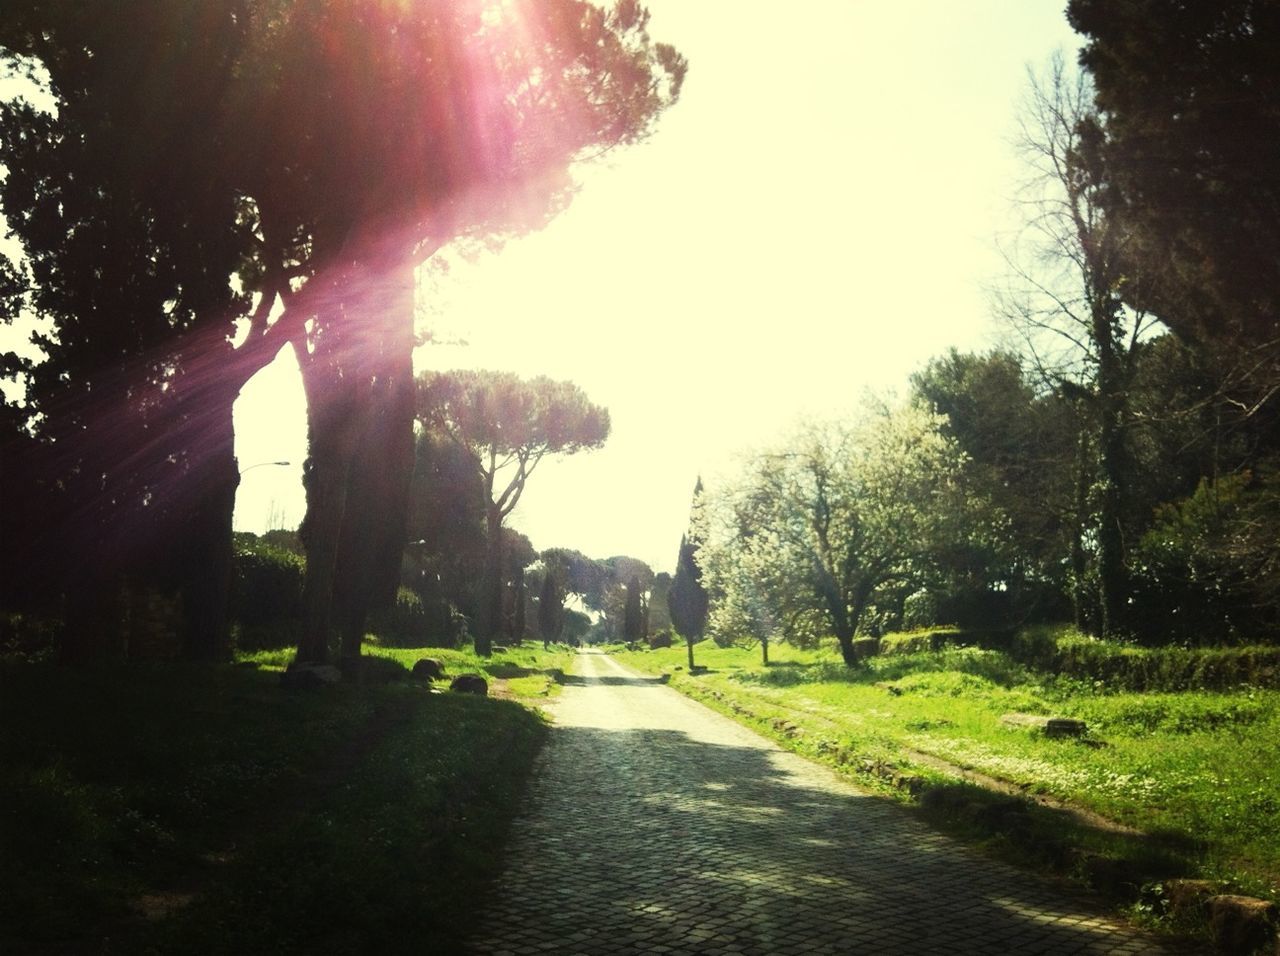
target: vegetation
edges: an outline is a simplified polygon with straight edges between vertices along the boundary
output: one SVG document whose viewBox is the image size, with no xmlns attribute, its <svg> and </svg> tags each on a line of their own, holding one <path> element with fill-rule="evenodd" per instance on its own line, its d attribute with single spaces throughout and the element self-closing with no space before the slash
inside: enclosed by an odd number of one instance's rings
<svg viewBox="0 0 1280 956">
<path fill-rule="evenodd" d="M 1145 886 L 1177 875 L 1220 879 L 1241 891 L 1274 898 L 1280 895 L 1280 844 L 1274 826 L 1280 769 L 1272 742 L 1280 727 L 1280 657 L 1262 652 L 1216 687 L 1199 686 L 1182 659 L 1147 666 L 1143 680 L 1124 680 L 1125 669 L 1099 663 L 1131 658 L 1133 649 L 1066 632 L 1039 631 L 1021 636 L 1017 650 L 995 650 L 970 643 L 973 637 L 953 631 L 885 638 L 903 652 L 871 656 L 855 670 L 845 666 L 834 641 L 812 649 L 780 646 L 771 665 L 763 666 L 747 648 L 707 646 L 699 653 L 706 670 L 692 675 L 683 669 L 679 648 L 616 654 L 621 661 L 644 672 L 670 674 L 671 685 L 755 726 L 805 755 L 834 765 L 876 786 L 907 781 L 917 794 L 941 788 L 942 797 L 921 797 L 926 808 L 946 805 L 943 818 L 962 812 L 945 796 L 978 772 L 1004 785 L 1019 801 L 1052 798 L 1148 834 L 1145 838 L 1043 810 L 1043 824 L 1022 835 L 1004 825 L 989 827 L 984 838 L 1023 859 L 1081 875 L 1082 851 L 1124 861 L 1129 885 L 1111 889 L 1133 902 Z M 1009 713 L 1079 718 L 1089 727 L 1084 738 L 1058 738 L 1000 722 Z M 1092 666 L 1058 666 L 1088 646 Z M 1212 670 L 1216 654 L 1202 651 L 1201 667 Z"/>
<path fill-rule="evenodd" d="M 856 663 L 853 640 L 874 605 L 901 599 L 925 584 L 936 555 L 958 549 L 987 530 L 982 508 L 960 483 L 962 458 L 956 444 L 941 433 L 941 418 L 916 407 L 874 410 L 856 426 L 838 422 L 807 428 L 779 448 L 754 457 L 740 483 L 707 499 L 697 533 L 708 590 L 715 596 L 710 621 L 712 632 L 727 637 L 776 633 L 801 642 L 829 632 L 836 636 L 847 664 Z"/>
<path fill-rule="evenodd" d="M 503 578 L 502 524 L 521 499 L 529 477 L 547 454 L 569 454 L 602 446 L 610 428 L 608 411 L 589 402 L 581 389 L 569 382 L 556 382 L 541 376 L 527 382 L 507 372 L 426 373 L 419 382 L 418 414 L 425 427 L 445 436 L 469 452 L 482 487 L 485 522 L 486 558 L 476 622 L 476 648 L 483 654 L 489 653 L 494 637 L 501 634 Z"/>
<path fill-rule="evenodd" d="M 366 681 L 310 692 L 282 693 L 279 672 L 290 651 L 260 652 L 233 666 L 137 665 L 82 669 L 6 662 L 0 673 L 0 767 L 6 800 L 0 831 L 0 949 L 13 952 L 261 952 L 264 940 L 280 952 L 456 949 L 478 896 L 495 874 L 496 858 L 543 732 L 541 720 L 527 708 L 555 691 L 565 652 L 521 652 L 484 659 L 459 651 L 430 652 L 443 660 L 447 673 L 481 672 L 508 701 L 427 692 L 405 669 L 424 652 L 373 647 L 386 667 L 366 669 Z"/>
<path fill-rule="evenodd" d="M 709 606 L 709 596 L 703 582 L 703 571 L 698 557 L 699 545 L 687 535 L 682 536 L 675 573 L 667 598 L 667 603 L 672 626 L 686 640 L 690 670 L 694 667 L 693 645 L 702 637 L 706 629 Z M 694 490 L 693 505 L 695 513 L 699 507 L 703 490 L 700 477 Z"/>
<path fill-rule="evenodd" d="M 1280 875 L 1275 739 L 1280 723 L 1280 344 L 1277 338 L 1280 34 L 1274 3 L 1070 0 L 1067 17 L 1086 39 L 1078 72 L 1058 58 L 1032 83 L 1021 119 L 1025 218 L 994 305 L 1012 334 L 992 353 L 940 355 L 913 376 L 904 401 L 866 401 L 858 417 L 811 424 L 755 456 L 721 488 L 698 489 L 673 578 L 630 556 L 543 550 L 504 524 L 541 459 L 601 446 L 610 418 L 572 383 L 491 372 L 412 373 L 418 268 L 446 244 L 493 243 L 548 223 L 572 198 L 574 163 L 644 138 L 680 94 L 687 62 L 648 34 L 648 11 L 630 0 L 308 5 L 266 0 L 123 3 L 110 19 L 87 6 L 16 0 L 0 22 L 0 69 L 29 78 L 53 105 L 0 101 L 0 204 L 18 256 L 0 256 L 0 320 L 41 319 L 40 361 L 3 354 L 0 467 L 0 786 L 0 949 L 241 952 L 263 937 L 285 951 L 455 948 L 469 902 L 487 878 L 542 731 L 526 704 L 553 694 L 563 661 L 552 640 L 627 641 L 630 661 L 786 740 L 794 749 L 918 796 L 922 812 L 1135 900 L 1169 876 L 1201 875 L 1274 898 Z M 307 516 L 296 537 L 231 535 L 237 483 L 232 406 L 242 386 L 287 344 L 301 366 L 308 413 Z M 427 642 L 451 670 L 485 673 L 500 702 L 428 693 L 406 675 Z M 339 655 L 346 679 L 316 694 L 284 693 L 277 673 L 287 662 L 320 666 Z M 1026 727 L 1049 715 L 1086 721 L 1089 736 L 1059 739 Z M 545 649 L 520 649 L 532 620 Z M 694 642 L 713 636 L 695 675 Z M 687 671 L 666 625 L 686 639 Z M 760 641 L 759 666 L 738 642 Z"/>
<path fill-rule="evenodd" d="M 6 71 L 34 78 L 57 106 L 51 111 L 18 99 L 0 104 L 0 202 L 22 258 L 0 265 L 0 320 L 29 314 L 50 322 L 39 363 L 5 357 L 3 374 L 24 386 L 3 413 L 5 553 L 29 555 L 4 566 L 5 602 L 25 612 L 65 607 L 64 657 L 78 659 L 123 656 L 124 595 L 146 588 L 180 600 L 184 654 L 221 661 L 228 657 L 232 511 L 237 483 L 231 404 L 246 381 L 290 344 L 302 369 L 308 412 L 306 576 L 298 651 L 302 661 L 323 662 L 340 632 L 344 656 L 358 656 L 368 612 L 395 597 L 413 464 L 415 269 L 446 242 L 501 239 L 540 226 L 565 207 L 572 193 L 571 166 L 590 155 L 642 139 L 678 96 L 687 64 L 673 48 L 650 39 L 645 9 L 628 1 L 604 10 L 576 0 L 509 4 L 342 5 L 320 10 L 263 0 L 234 5 L 205 0 L 178 9 L 132 3 L 118 12 L 134 26 L 124 32 L 84 9 L 27 2 L 11 5 L 0 28 L 0 58 Z"/>
</svg>

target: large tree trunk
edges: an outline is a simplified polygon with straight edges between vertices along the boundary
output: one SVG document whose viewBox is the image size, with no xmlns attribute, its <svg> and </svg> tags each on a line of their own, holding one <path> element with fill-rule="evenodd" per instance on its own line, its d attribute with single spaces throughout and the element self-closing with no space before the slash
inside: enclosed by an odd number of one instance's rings
<svg viewBox="0 0 1280 956">
<path fill-rule="evenodd" d="M 352 449 L 339 440 L 331 440 L 318 447 L 314 436 L 321 429 L 312 429 L 313 439 L 304 477 L 308 510 L 300 532 L 308 554 L 303 601 L 303 628 L 297 654 L 299 662 L 322 663 L 328 661 L 332 622 L 334 585 L 340 537 L 345 509 Z"/>
<path fill-rule="evenodd" d="M 369 397 L 356 376 L 327 357 L 307 354 L 305 346 L 295 345 L 302 371 L 308 406 L 308 457 L 304 471 L 307 511 L 300 530 L 307 557 L 303 599 L 303 626 L 296 659 L 301 662 L 323 663 L 328 660 L 333 627 L 335 582 L 352 465 L 363 428 Z M 339 341 L 350 344 L 351 339 L 336 328 L 330 334 Z"/>
<path fill-rule="evenodd" d="M 489 656 L 492 652 L 493 638 L 499 631 L 501 623 L 502 593 L 502 569 L 501 514 L 497 506 L 491 504 L 486 508 L 487 526 L 487 542 L 485 566 L 477 608 L 477 632 L 475 636 L 475 651 L 482 656 Z"/>
<path fill-rule="evenodd" d="M 228 447 L 222 447 L 200 467 L 201 475 L 191 478 L 201 494 L 188 511 L 183 548 L 187 555 L 182 591 L 184 626 L 183 656 L 190 660 L 219 661 L 228 659 L 231 653 L 229 605 L 234 563 L 232 528 L 239 473 L 231 442 L 233 436 L 228 435 Z"/>
<path fill-rule="evenodd" d="M 183 656 L 188 660 L 217 661 L 228 659 L 231 653 L 229 604 L 234 558 L 232 531 L 236 495 L 240 479 L 234 448 L 233 405 L 246 377 L 225 381 L 221 378 L 205 381 L 210 369 L 194 375 L 202 382 L 181 402 L 179 432 L 192 454 L 172 516 L 177 519 L 171 533 L 171 547 L 182 559 L 178 562 L 179 588 L 183 603 Z"/>
<path fill-rule="evenodd" d="M 414 277 L 412 265 L 388 274 L 366 307 L 374 312 L 366 326 L 369 332 L 364 347 L 370 350 L 372 375 L 370 425 L 359 437 L 359 445 L 351 466 L 334 582 L 344 660 L 359 658 L 369 612 L 394 602 L 399 584 L 415 455 L 414 443 L 415 393 L 412 363 L 414 301 Z"/>
</svg>

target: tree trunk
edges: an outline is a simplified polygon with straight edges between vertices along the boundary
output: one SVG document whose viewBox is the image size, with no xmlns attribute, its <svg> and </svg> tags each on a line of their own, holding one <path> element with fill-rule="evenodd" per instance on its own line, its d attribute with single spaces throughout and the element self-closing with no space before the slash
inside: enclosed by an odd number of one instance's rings
<svg viewBox="0 0 1280 956">
<path fill-rule="evenodd" d="M 853 647 L 853 631 L 849 628 L 837 628 L 836 635 L 844 664 L 849 667 L 854 667 L 859 663 Z"/>
<path fill-rule="evenodd" d="M 227 406 L 227 443 L 218 448 L 201 467 L 202 474 L 190 478 L 201 494 L 189 510 L 181 550 L 189 556 L 184 563 L 185 579 L 182 587 L 184 626 L 183 656 L 188 660 L 221 661 L 229 659 L 231 653 L 229 605 L 234 563 L 232 531 L 237 488 L 240 480 L 230 425 L 230 410 Z"/>
<path fill-rule="evenodd" d="M 307 510 L 301 531 L 307 554 L 306 573 L 303 600 L 303 628 L 297 655 L 299 662 L 322 663 L 328 661 L 335 576 L 342 523 L 344 516 L 351 456 L 343 453 L 340 447 L 317 448 L 313 443 L 303 481 L 306 489 Z"/>
<path fill-rule="evenodd" d="M 843 661 L 846 666 L 853 667 L 858 663 L 853 647 L 853 638 L 855 634 L 868 598 L 858 597 L 856 606 L 852 610 L 846 605 L 841 592 L 835 585 L 834 581 L 826 581 L 822 590 L 832 619 L 833 629 L 839 644 Z M 859 588 L 858 595 L 864 590 L 870 589 Z"/>
<path fill-rule="evenodd" d="M 689 671 L 692 673 L 695 667 L 694 660 L 694 653 L 693 649 L 694 641 L 694 637 L 691 635 L 686 638 L 688 655 L 688 663 Z"/>
<path fill-rule="evenodd" d="M 767 667 L 769 664 L 769 655 L 768 657 L 769 642 L 767 637 L 761 637 L 762 657 L 762 664 Z"/>
<path fill-rule="evenodd" d="M 515 587 L 515 604 L 512 625 L 512 642 L 518 645 L 523 642 L 526 623 L 526 598 L 525 575 L 524 569 L 518 569 Z"/>
<path fill-rule="evenodd" d="M 1087 559 L 1083 542 L 1084 528 L 1088 511 L 1088 491 L 1091 469 L 1088 454 L 1088 437 L 1082 425 L 1078 443 L 1076 469 L 1074 526 L 1070 530 L 1070 555 L 1072 574 L 1071 600 L 1075 627 L 1081 633 L 1093 633 L 1087 602 Z"/>
<path fill-rule="evenodd" d="M 1111 313 L 1119 307 L 1106 296 L 1094 304 L 1092 330 L 1098 363 L 1098 409 L 1099 425 L 1098 458 L 1100 487 L 1098 541 L 1098 568 L 1101 635 L 1105 638 L 1113 637 L 1122 631 L 1126 593 L 1121 524 L 1121 489 L 1124 478 L 1124 455 L 1121 422 L 1123 407 L 1122 371 L 1113 336 L 1114 321 Z"/>
<path fill-rule="evenodd" d="M 414 289 L 413 267 L 406 266 L 378 278 L 378 288 L 363 308 L 373 313 L 363 325 L 364 334 L 357 347 L 366 351 L 365 371 L 372 381 L 366 419 L 370 424 L 354 437 L 358 443 L 350 468 L 334 583 L 343 660 L 360 657 L 369 611 L 394 604 L 399 584 L 414 463 L 415 388 L 412 365 Z"/>
<path fill-rule="evenodd" d="M 477 632 L 475 636 L 475 651 L 486 658 L 492 653 L 493 638 L 500 628 L 502 600 L 502 583 L 501 514 L 496 506 L 491 505 L 486 508 L 487 524 L 486 560 L 477 609 Z"/>
<path fill-rule="evenodd" d="M 170 521 L 175 518 L 168 545 L 178 557 L 179 588 L 183 599 L 183 657 L 192 661 L 224 661 L 230 658 L 230 596 L 234 562 L 232 535 L 234 510 L 240 476 L 234 445 L 233 406 L 245 379 L 221 369 L 222 377 L 212 379 L 207 363 L 197 360 L 189 376 L 195 383 L 183 397 L 178 410 L 178 434 L 184 436 L 184 444 L 193 451 L 190 470 L 183 476 Z"/>
</svg>

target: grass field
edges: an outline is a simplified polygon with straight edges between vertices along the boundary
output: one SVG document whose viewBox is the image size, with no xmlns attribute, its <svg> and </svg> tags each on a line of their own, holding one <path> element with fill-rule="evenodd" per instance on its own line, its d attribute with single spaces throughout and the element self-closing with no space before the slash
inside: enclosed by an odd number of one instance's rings
<svg viewBox="0 0 1280 956">
<path fill-rule="evenodd" d="M 125 666 L 79 670 L 21 663 L 0 665 L 0 952 L 421 952 L 453 949 L 489 879 L 545 727 L 532 705 L 552 691 L 567 655 L 518 649 L 483 662 L 466 652 L 370 649 L 409 665 L 420 655 L 443 658 L 449 673 L 484 673 L 510 700 L 433 693 L 408 681 L 290 693 L 280 687 L 278 670 L 288 655 L 261 654 L 228 666 Z"/>
<path fill-rule="evenodd" d="M 1060 815 L 1043 814 L 1036 834 L 1012 854 L 1043 853 L 1067 871 L 1094 855 L 1127 863 L 1135 881 L 1157 881 L 1163 876 L 1194 876 L 1221 880 L 1240 891 L 1276 899 L 1280 880 L 1280 692 L 1249 687 L 1213 692 L 1109 692 L 1106 687 L 1037 674 L 1000 652 L 969 647 L 870 658 L 862 667 L 849 670 L 831 647 L 809 652 L 782 645 L 770 649 L 771 666 L 761 666 L 759 649 L 721 648 L 705 641 L 696 647 L 696 663 L 707 670 L 688 674 L 685 647 L 617 653 L 618 660 L 640 671 L 671 674 L 671 685 L 771 734 L 802 753 L 838 765 L 879 785 L 885 776 L 917 776 L 935 785 L 922 802 L 936 814 L 982 819 L 969 801 L 945 799 L 960 776 L 937 765 L 930 757 L 1007 782 L 1015 793 L 1043 794 L 1084 808 L 1149 835 L 1140 839 L 1100 827 L 1065 825 Z M 1040 732 L 1002 725 L 1000 717 L 1008 712 L 1081 718 L 1088 723 L 1086 739 L 1052 738 Z M 990 843 L 1008 843 L 1008 818 L 991 812 Z"/>
</svg>

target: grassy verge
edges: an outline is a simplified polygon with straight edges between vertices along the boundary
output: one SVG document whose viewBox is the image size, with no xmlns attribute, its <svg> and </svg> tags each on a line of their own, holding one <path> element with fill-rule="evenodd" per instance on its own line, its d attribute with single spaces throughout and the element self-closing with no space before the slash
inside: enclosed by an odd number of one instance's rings
<svg viewBox="0 0 1280 956">
<path fill-rule="evenodd" d="M 0 952 L 395 952 L 454 949 L 478 894 L 495 873 L 497 855 L 543 734 L 544 724 L 528 706 L 550 692 L 560 657 L 518 650 L 486 662 L 458 652 L 374 650 L 408 664 L 420 656 L 446 657 L 449 671 L 487 673 L 518 701 L 432 693 L 409 681 L 298 692 L 282 691 L 271 654 L 230 666 L 127 666 L 81 670 L 29 664 L 0 665 L 0 936 Z"/>
<path fill-rule="evenodd" d="M 618 660 L 641 671 L 672 674 L 671 685 L 755 726 L 798 751 L 861 776 L 864 782 L 917 795 L 923 811 L 937 822 L 984 841 L 1007 856 L 1084 878 L 1107 894 L 1142 907 L 1159 909 L 1159 882 L 1173 876 L 1218 879 L 1242 892 L 1275 899 L 1280 881 L 1280 757 L 1274 743 L 1280 733 L 1280 692 L 1248 687 L 1212 692 L 1108 692 L 1104 685 L 1048 677 L 991 650 L 957 648 L 874 657 L 855 670 L 844 667 L 831 647 L 809 653 L 784 646 L 770 648 L 771 666 L 761 666 L 759 650 L 720 649 L 706 641 L 695 649 L 700 673 L 686 673 L 684 647 L 617 654 Z M 1066 802 L 1142 832 L 1138 835 L 989 791 L 946 765 L 991 777 L 1015 794 Z M 1089 726 L 1086 739 L 1059 738 L 1002 724 L 999 717 L 1010 712 L 1082 718 Z"/>
</svg>

